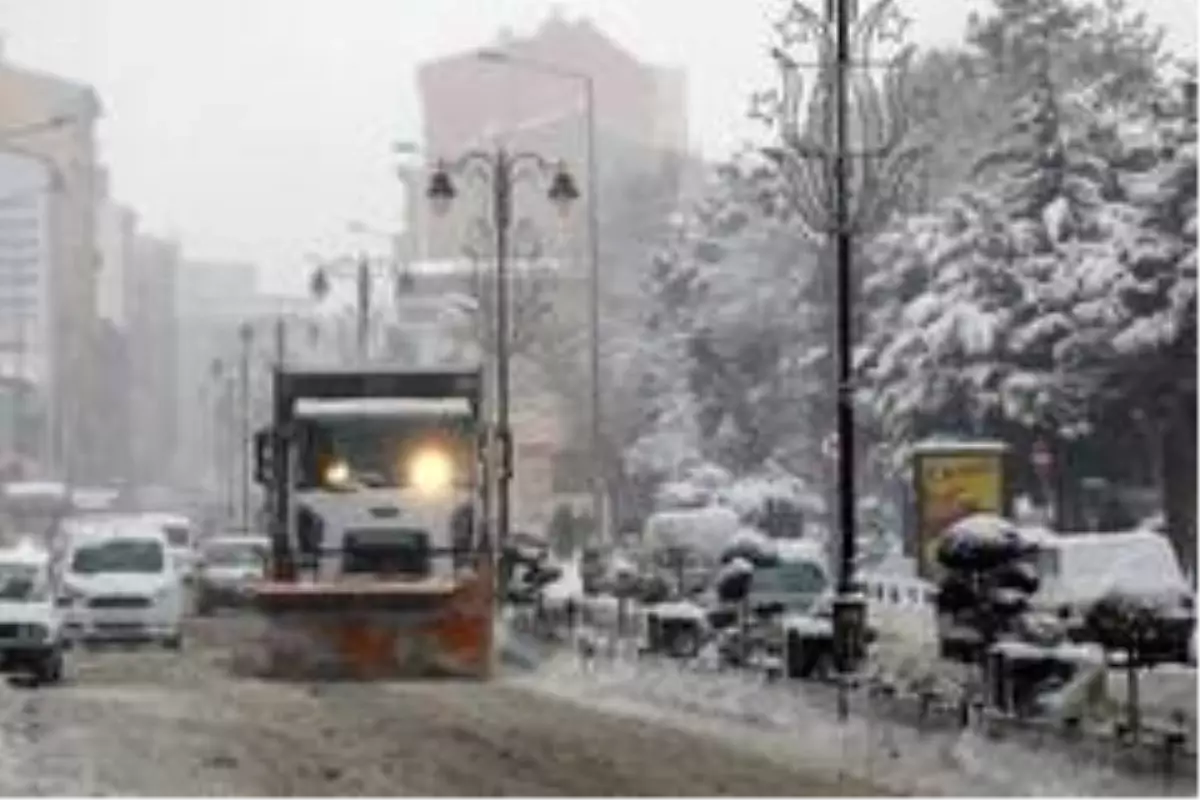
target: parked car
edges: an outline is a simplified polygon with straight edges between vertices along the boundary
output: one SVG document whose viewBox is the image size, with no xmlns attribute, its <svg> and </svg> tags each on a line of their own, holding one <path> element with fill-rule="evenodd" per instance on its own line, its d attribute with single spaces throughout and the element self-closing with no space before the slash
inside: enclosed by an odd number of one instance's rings
<svg viewBox="0 0 1200 800">
<path fill-rule="evenodd" d="M 195 585 L 195 611 L 201 615 L 210 614 L 215 608 L 238 605 L 242 602 L 251 584 L 264 578 L 270 551 L 270 541 L 266 536 L 243 535 L 219 535 L 205 541 L 200 550 Z"/>
<path fill-rule="evenodd" d="M 82 532 L 71 541 L 64 559 L 57 603 L 65 612 L 67 633 L 86 641 L 156 641 L 171 649 L 181 648 L 184 593 L 182 578 L 170 556 L 167 538 L 158 527 L 135 518 L 121 518 L 97 525 L 91 532 Z"/>
<path fill-rule="evenodd" d="M 170 556 L 178 572 L 184 581 L 192 581 L 196 576 L 198 557 L 198 528 L 188 517 L 181 514 L 158 512 L 146 512 L 138 515 L 144 521 L 160 528 L 167 540 Z"/>
<path fill-rule="evenodd" d="M 0 551 L 0 670 L 7 672 L 22 672 L 30 675 L 39 683 L 56 683 L 62 679 L 64 660 L 64 642 L 61 615 L 55 605 L 51 583 L 49 554 L 45 549 L 33 544 L 21 544 Z"/>
</svg>

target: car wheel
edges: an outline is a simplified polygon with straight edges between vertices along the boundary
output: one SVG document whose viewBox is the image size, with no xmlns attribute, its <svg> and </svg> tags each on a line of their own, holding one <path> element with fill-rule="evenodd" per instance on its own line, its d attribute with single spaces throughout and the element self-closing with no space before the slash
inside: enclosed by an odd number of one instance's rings
<svg viewBox="0 0 1200 800">
<path fill-rule="evenodd" d="M 164 639 L 162 643 L 164 648 L 169 650 L 178 651 L 182 649 L 183 645 L 183 638 L 182 633 L 177 633 Z"/>
<path fill-rule="evenodd" d="M 700 638 L 698 628 L 694 625 L 678 626 L 674 631 L 669 634 L 667 648 L 670 655 L 675 658 L 694 658 L 700 651 Z"/>
<path fill-rule="evenodd" d="M 788 634 L 785 652 L 785 660 L 786 676 L 790 679 L 799 679 L 803 680 L 814 679 L 823 680 L 828 678 L 832 671 L 833 664 L 831 642 L 815 639 L 806 639 L 795 633 Z"/>
<path fill-rule="evenodd" d="M 34 671 L 34 678 L 37 684 L 41 685 L 61 683 L 63 675 L 63 666 L 64 658 L 61 648 L 55 648 L 44 656 L 38 664 Z"/>
</svg>

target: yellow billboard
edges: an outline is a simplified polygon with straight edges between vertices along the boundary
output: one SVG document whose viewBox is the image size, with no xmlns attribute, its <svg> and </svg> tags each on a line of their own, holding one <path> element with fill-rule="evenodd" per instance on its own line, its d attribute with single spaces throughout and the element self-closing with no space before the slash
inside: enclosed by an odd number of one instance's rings
<svg viewBox="0 0 1200 800">
<path fill-rule="evenodd" d="M 918 509 L 917 552 L 919 574 L 925 579 L 937 579 L 936 551 L 940 535 L 952 522 L 974 513 L 1004 514 L 1006 510 L 1006 495 L 1004 483 L 1004 455 L 1002 451 L 991 450 L 987 452 L 926 452 L 917 454 L 915 473 Z"/>
</svg>

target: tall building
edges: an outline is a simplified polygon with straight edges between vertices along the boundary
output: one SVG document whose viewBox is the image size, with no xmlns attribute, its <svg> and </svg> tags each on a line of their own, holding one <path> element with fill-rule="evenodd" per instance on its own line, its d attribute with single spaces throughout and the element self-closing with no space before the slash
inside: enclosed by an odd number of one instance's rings
<svg viewBox="0 0 1200 800">
<path fill-rule="evenodd" d="M 452 159 L 467 151 L 501 142 L 512 151 L 533 152 L 567 167 L 582 196 L 564 219 L 545 196 L 548 185 L 524 180 L 514 187 L 514 255 L 554 264 L 552 274 L 543 276 L 540 301 L 552 308 L 557 331 L 574 330 L 582 343 L 589 328 L 589 237 L 587 124 L 583 82 L 512 63 L 492 63 L 478 58 L 479 47 L 421 65 L 416 78 L 424 117 L 424 147 L 430 157 Z M 570 20 L 555 12 L 527 37 L 505 32 L 480 47 L 507 52 L 517 60 L 534 61 L 590 76 L 594 90 L 595 177 L 598 206 L 600 268 L 607 325 L 621 325 L 614 308 L 627 305 L 614 290 L 637 291 L 641 264 L 648 265 L 654 245 L 645 232 L 660 228 L 677 205 L 689 167 L 685 72 L 642 62 L 585 19 Z M 586 351 L 582 347 L 569 375 L 519 356 L 513 361 L 512 402 L 517 469 L 514 490 L 518 525 L 542 526 L 548 521 L 555 504 L 586 502 L 589 457 L 586 453 L 590 416 Z M 465 258 L 490 271 L 494 249 L 488 226 L 479 224 L 489 209 L 488 187 L 456 176 L 457 200 L 443 217 L 432 215 L 423 195 L 428 176 L 415 167 L 402 174 L 407 190 L 408 258 L 420 262 L 462 262 Z"/>
<path fill-rule="evenodd" d="M 35 159 L 0 152 L 0 373 L 2 405 L 0 410 L 0 446 L 6 462 L 37 460 L 46 444 L 45 416 L 49 385 L 51 325 L 50 263 L 51 251 L 48 234 L 47 172 Z"/>
<path fill-rule="evenodd" d="M 98 174 L 97 189 L 97 248 L 99 257 L 96 299 L 97 317 L 123 329 L 127 324 L 126 289 L 138 223 L 138 216 L 135 211 L 111 197 L 107 171 L 100 170 Z"/>
<path fill-rule="evenodd" d="M 131 478 L 140 485 L 160 484 L 173 475 L 178 443 L 178 383 L 176 375 L 178 348 L 178 330 L 176 306 L 176 284 L 180 258 L 180 245 L 174 240 L 139 234 L 134 240 L 125 297 L 131 397 L 129 403 L 130 414 L 136 425 L 131 458 Z"/>
<path fill-rule="evenodd" d="M 21 156 L 41 166 L 46 185 L 54 190 L 43 193 L 47 247 L 43 264 L 48 340 L 45 348 L 49 369 L 46 377 L 49 451 L 42 459 L 44 469 L 64 474 L 72 469 L 70 456 L 87 448 L 84 421 L 96 379 L 92 349 L 95 327 L 95 151 L 94 127 L 101 108 L 92 88 L 59 77 L 18 66 L 5 59 L 0 45 L 0 152 Z"/>
<path fill-rule="evenodd" d="M 588 180 L 585 155 L 586 123 L 583 88 L 580 81 L 512 65 L 491 63 L 478 59 L 478 48 L 423 64 L 418 71 L 418 89 L 423 112 L 425 149 L 432 157 L 452 157 L 499 137 L 515 150 L 533 150 L 551 160 L 564 160 L 583 194 Z M 516 37 L 505 31 L 485 47 L 592 76 L 594 88 L 597 164 L 601 188 L 618 174 L 657 168 L 663 159 L 684 154 L 688 148 L 685 74 L 681 69 L 645 64 L 614 42 L 587 19 L 569 20 L 555 12 L 529 37 Z M 484 198 L 473 194 L 460 180 L 463 198 L 443 219 L 434 218 L 422 202 L 410 203 L 408 226 L 416 235 L 413 258 L 457 259 L 471 238 L 472 218 L 480 214 Z M 527 185 L 516 189 L 520 217 L 529 219 L 546 245 L 567 247 L 564 254 L 579 255 L 586 230 L 584 213 L 573 213 L 565 226 L 543 197 L 526 203 L 546 187 Z"/>
<path fill-rule="evenodd" d="M 126 284 L 137 274 L 134 262 L 138 227 L 138 214 L 112 197 L 107 170 L 97 170 L 96 210 L 98 266 L 96 300 L 97 323 L 93 336 L 94 360 L 98 377 L 90 405 L 93 411 L 84 418 L 88 427 L 87 440 L 93 445 L 82 457 L 88 467 L 82 471 L 103 481 L 125 480 L 131 477 L 133 432 L 132 403 L 133 399 L 129 302 L 133 293 Z"/>
</svg>

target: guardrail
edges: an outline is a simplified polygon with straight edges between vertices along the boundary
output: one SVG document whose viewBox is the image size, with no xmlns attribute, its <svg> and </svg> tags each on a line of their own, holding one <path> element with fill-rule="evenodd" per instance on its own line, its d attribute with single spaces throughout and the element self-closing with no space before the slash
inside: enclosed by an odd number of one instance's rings
<svg viewBox="0 0 1200 800">
<path fill-rule="evenodd" d="M 922 685 L 920 680 L 902 682 L 879 676 L 855 676 L 850 684 L 851 707 L 871 716 L 925 734 L 971 730 L 991 740 L 1012 742 L 1032 751 L 1054 750 L 1075 760 L 1107 765 L 1127 775 L 1160 777 L 1168 784 L 1188 784 L 1193 792 L 1197 771 L 1195 733 L 1179 726 L 1145 723 L 1136 739 L 1118 723 L 1105 729 L 1087 726 L 1073 717 L 1058 722 L 997 712 L 971 696 L 965 688 L 959 691 L 935 690 Z M 582 609 L 575 619 L 547 619 L 532 610 L 520 616 L 513 622 L 525 632 L 562 645 L 575 640 L 572 628 L 582 620 Z M 837 710 L 839 686 L 835 681 L 804 681 L 806 701 L 833 715 Z M 630 649 L 616 641 L 615 631 L 608 631 L 610 642 L 589 642 L 584 655 L 589 658 L 611 658 Z M 772 684 L 784 683 L 778 667 L 766 668 L 756 665 L 737 667 L 722 665 L 717 672 L 763 672 L 764 689 L 770 692 Z M 639 658 L 665 664 L 673 660 L 663 656 L 641 652 Z"/>
</svg>

